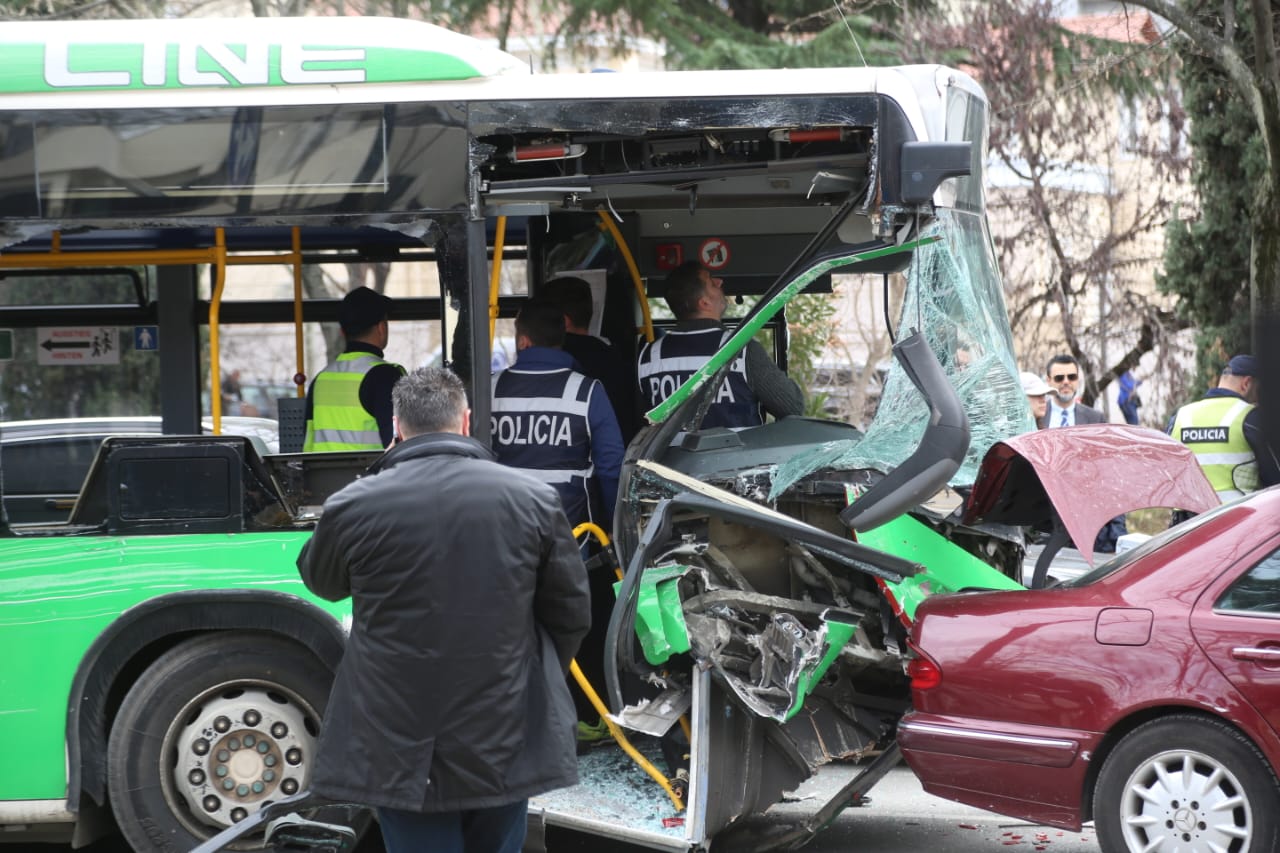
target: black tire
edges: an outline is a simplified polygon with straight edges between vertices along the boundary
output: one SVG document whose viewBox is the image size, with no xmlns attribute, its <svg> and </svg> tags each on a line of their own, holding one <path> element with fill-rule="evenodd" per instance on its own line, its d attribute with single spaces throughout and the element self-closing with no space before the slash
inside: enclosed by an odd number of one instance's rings
<svg viewBox="0 0 1280 853">
<path fill-rule="evenodd" d="M 1280 849 L 1280 789 L 1273 771 L 1257 748 L 1238 731 L 1220 721 L 1189 715 L 1178 715 L 1146 723 L 1124 737 L 1103 763 L 1094 797 L 1095 830 L 1103 853 L 1224 850 L 1230 853 L 1269 853 Z"/>
<path fill-rule="evenodd" d="M 111 805 L 122 833 L 136 852 L 187 850 L 267 803 L 308 787 L 320 722 L 334 675 L 314 654 L 296 643 L 266 634 L 224 632 L 186 641 L 160 656 L 130 688 L 111 727 L 107 756 L 107 776 Z M 261 836 L 238 844 L 238 849 L 261 849 Z"/>
</svg>

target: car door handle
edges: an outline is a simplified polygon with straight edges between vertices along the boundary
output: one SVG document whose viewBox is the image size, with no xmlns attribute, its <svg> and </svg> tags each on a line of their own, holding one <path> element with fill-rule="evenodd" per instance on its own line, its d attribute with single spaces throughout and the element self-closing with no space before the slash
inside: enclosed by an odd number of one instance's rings
<svg viewBox="0 0 1280 853">
<path fill-rule="evenodd" d="M 1236 647 L 1231 650 L 1232 659 L 1268 664 L 1280 664 L 1280 647 L 1261 648 L 1244 646 L 1246 647 Z"/>
</svg>

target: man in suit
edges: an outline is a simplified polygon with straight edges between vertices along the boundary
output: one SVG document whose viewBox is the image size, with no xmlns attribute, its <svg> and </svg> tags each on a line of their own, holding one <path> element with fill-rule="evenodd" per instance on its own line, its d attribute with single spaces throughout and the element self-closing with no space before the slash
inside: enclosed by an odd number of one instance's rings
<svg viewBox="0 0 1280 853">
<path fill-rule="evenodd" d="M 1105 422 L 1106 418 L 1101 411 L 1076 401 L 1081 373 L 1075 358 L 1068 354 L 1058 354 L 1050 360 L 1046 368 L 1046 379 L 1053 390 L 1050 396 L 1048 410 L 1038 423 L 1039 428 L 1052 428 Z"/>
<path fill-rule="evenodd" d="M 1082 373 L 1074 357 L 1068 354 L 1059 354 L 1050 359 L 1046 367 L 1046 378 L 1052 389 L 1047 412 L 1038 422 L 1039 429 L 1080 425 L 1105 423 L 1106 419 L 1101 411 L 1078 402 L 1076 398 Z M 1093 550 L 1102 553 L 1115 553 L 1118 538 L 1128 532 L 1125 515 L 1121 515 L 1109 521 L 1096 535 Z"/>
</svg>

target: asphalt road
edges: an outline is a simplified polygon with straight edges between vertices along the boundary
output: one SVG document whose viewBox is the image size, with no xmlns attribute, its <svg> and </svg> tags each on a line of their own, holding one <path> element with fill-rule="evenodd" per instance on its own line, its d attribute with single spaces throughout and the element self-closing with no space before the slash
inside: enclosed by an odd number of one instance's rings
<svg viewBox="0 0 1280 853">
<path fill-rule="evenodd" d="M 1041 851 L 1045 853 L 1099 853 L 1091 826 L 1080 834 L 1023 823 L 940 799 L 925 793 L 910 770 L 903 766 L 894 769 L 872 792 L 869 805 L 844 811 L 838 818 L 803 849 L 808 853 L 920 853 L 924 851 L 944 851 L 948 853 L 991 853 L 995 851 Z M 648 848 L 605 842 L 600 839 L 551 829 L 546 840 L 548 853 L 641 853 Z M 778 804 L 766 816 L 772 821 L 787 822 L 817 806 L 813 799 L 805 799 L 806 790 L 799 790 L 800 800 Z M 128 853 L 128 849 L 117 839 L 82 848 L 81 853 Z M 70 846 L 31 845 L 31 853 L 70 853 Z M 374 853 L 382 847 L 373 841 L 361 845 L 360 853 Z M 729 849 L 715 853 L 734 853 Z M 8 849 L 0 844 L 0 853 Z"/>
</svg>

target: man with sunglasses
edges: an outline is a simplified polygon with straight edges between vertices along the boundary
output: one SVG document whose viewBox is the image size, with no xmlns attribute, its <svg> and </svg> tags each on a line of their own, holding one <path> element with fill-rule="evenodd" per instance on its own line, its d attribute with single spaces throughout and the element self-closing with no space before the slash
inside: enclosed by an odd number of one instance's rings
<svg viewBox="0 0 1280 853">
<path fill-rule="evenodd" d="M 1074 357 L 1068 354 L 1057 354 L 1049 361 L 1046 370 L 1046 378 L 1053 391 L 1049 398 L 1048 412 L 1038 422 L 1039 428 L 1052 428 L 1105 422 L 1106 418 L 1099 410 L 1077 402 L 1080 373 L 1080 369 Z"/>
</svg>

